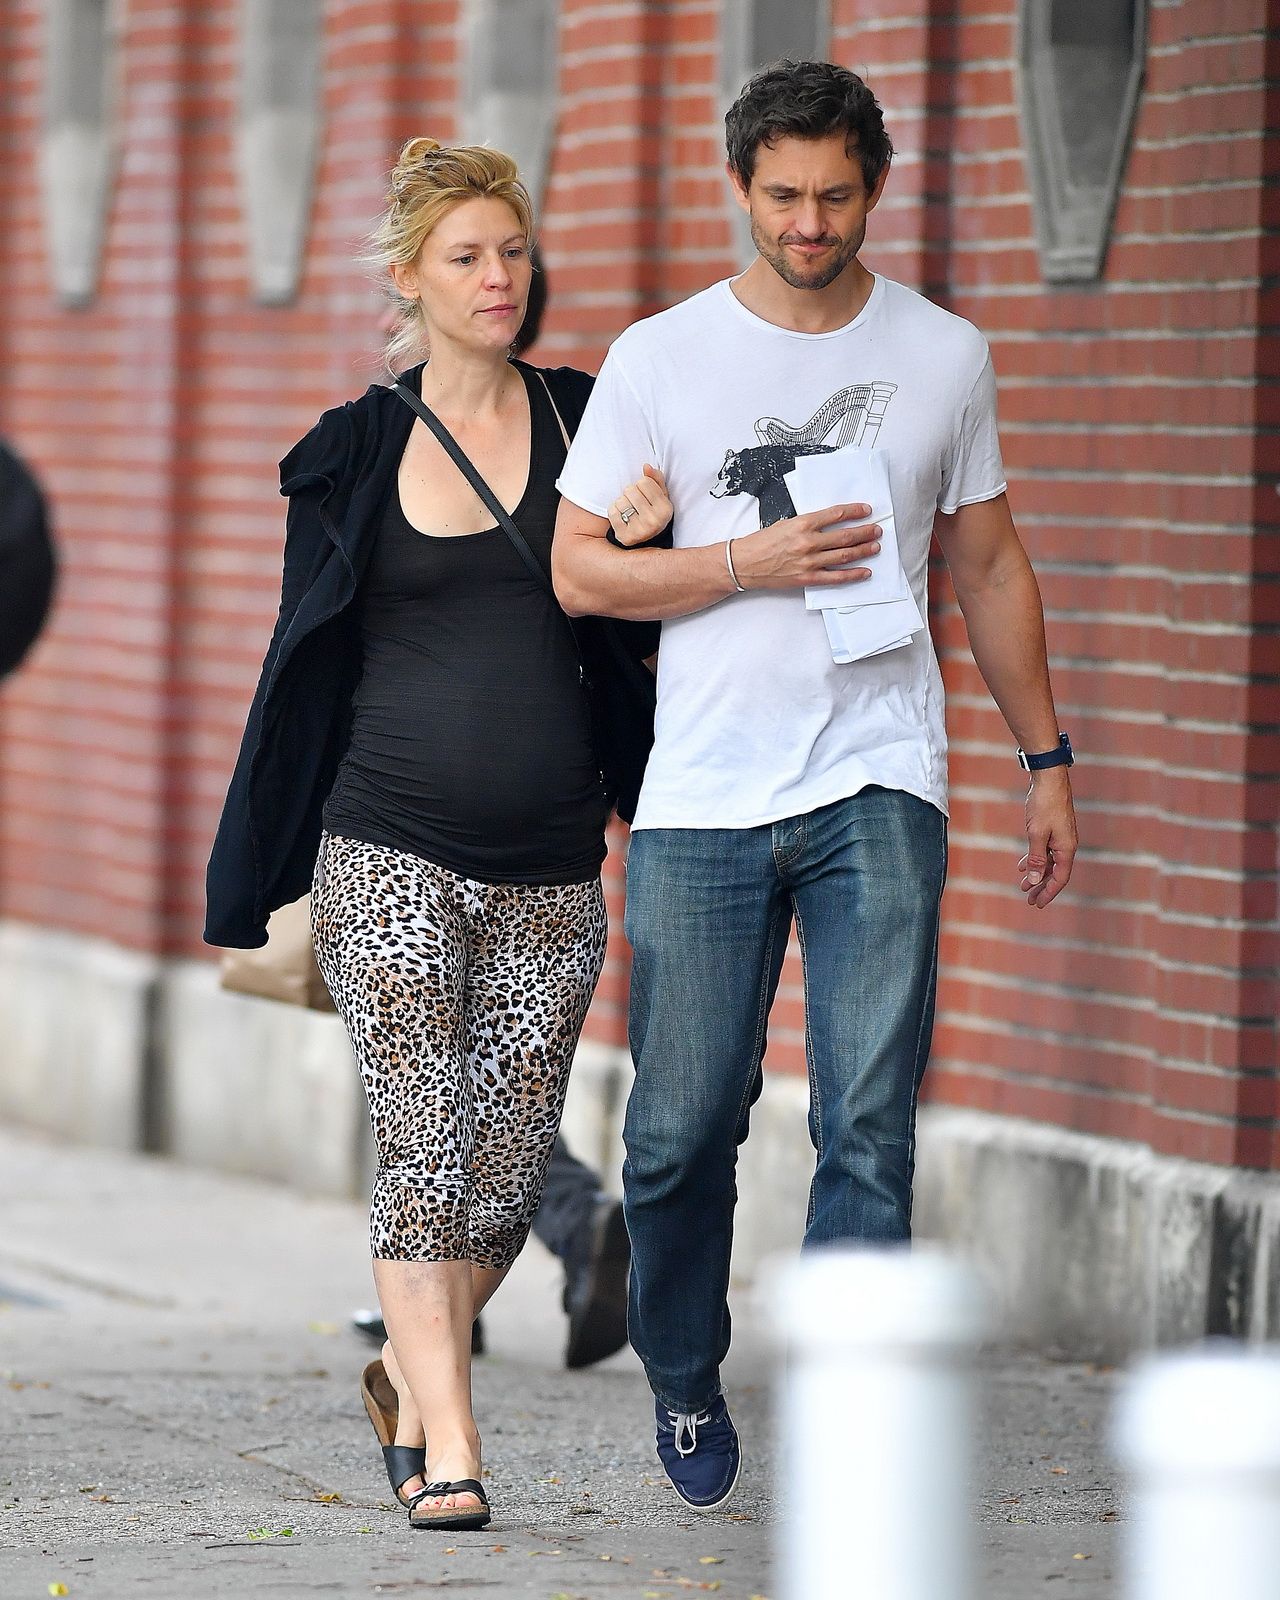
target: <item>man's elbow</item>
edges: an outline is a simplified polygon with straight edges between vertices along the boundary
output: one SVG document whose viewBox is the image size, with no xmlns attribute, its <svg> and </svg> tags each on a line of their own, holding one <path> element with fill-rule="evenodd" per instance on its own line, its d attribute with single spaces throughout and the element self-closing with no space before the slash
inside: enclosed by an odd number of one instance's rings
<svg viewBox="0 0 1280 1600">
<path fill-rule="evenodd" d="M 557 538 L 552 551 L 552 583 L 557 600 L 565 613 L 572 618 L 592 614 L 591 600 L 572 559 L 562 549 L 562 541 Z"/>
<path fill-rule="evenodd" d="M 569 618 L 578 618 L 593 614 L 594 609 L 584 595 L 572 586 L 556 583 L 555 592 L 561 608 Z"/>
</svg>

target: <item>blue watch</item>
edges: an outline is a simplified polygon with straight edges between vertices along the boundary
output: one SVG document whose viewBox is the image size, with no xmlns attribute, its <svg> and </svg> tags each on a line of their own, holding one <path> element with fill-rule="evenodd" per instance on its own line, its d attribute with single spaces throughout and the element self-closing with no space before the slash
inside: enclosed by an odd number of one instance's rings
<svg viewBox="0 0 1280 1600">
<path fill-rule="evenodd" d="M 1058 746 L 1048 752 L 1028 754 L 1018 747 L 1017 752 L 1018 765 L 1025 771 L 1033 772 L 1059 766 L 1074 766 L 1074 755 L 1068 734 L 1064 731 L 1060 736 Z"/>
</svg>

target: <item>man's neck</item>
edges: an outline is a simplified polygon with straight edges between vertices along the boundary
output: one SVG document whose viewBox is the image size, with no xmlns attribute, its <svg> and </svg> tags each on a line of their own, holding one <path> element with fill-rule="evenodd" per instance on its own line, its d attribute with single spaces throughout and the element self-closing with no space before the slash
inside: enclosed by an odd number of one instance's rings
<svg viewBox="0 0 1280 1600">
<path fill-rule="evenodd" d="M 766 260 L 759 258 L 731 284 L 731 291 L 746 308 L 764 320 L 782 328 L 801 333 L 822 333 L 834 331 L 854 320 L 868 303 L 876 277 L 855 257 L 837 279 L 823 289 L 801 289 L 788 284 Z"/>
</svg>

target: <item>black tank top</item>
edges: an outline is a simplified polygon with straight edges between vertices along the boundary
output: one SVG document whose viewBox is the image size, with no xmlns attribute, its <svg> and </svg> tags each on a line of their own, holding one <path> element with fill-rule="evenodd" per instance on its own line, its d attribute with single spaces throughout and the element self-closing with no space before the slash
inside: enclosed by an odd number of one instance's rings
<svg viewBox="0 0 1280 1600">
<path fill-rule="evenodd" d="M 352 735 L 322 817 L 327 831 L 415 854 L 464 876 L 484 882 L 538 884 L 582 882 L 596 877 L 605 853 L 604 832 L 608 808 L 592 746 L 589 707 L 570 630 L 549 592 L 535 580 L 500 527 L 448 538 L 425 535 L 409 524 L 394 485 L 359 592 L 364 671 L 354 697 Z M 512 518 L 547 570 L 559 496 L 554 485 L 565 458 L 563 439 L 542 382 L 520 368 L 528 392 L 531 418 L 530 470 L 526 490 Z"/>
</svg>

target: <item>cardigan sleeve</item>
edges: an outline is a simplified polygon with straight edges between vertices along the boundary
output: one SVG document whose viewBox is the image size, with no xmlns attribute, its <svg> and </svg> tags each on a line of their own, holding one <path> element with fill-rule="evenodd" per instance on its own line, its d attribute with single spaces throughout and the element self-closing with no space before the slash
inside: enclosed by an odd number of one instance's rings
<svg viewBox="0 0 1280 1600">
<path fill-rule="evenodd" d="M 280 493 L 288 497 L 280 604 L 247 719 L 207 867 L 205 942 L 217 947 L 256 948 L 266 942 L 266 917 L 262 912 L 250 806 L 250 775 L 261 737 L 264 708 L 282 641 L 326 551 L 327 540 L 315 512 L 317 499 L 340 482 L 353 453 L 354 428 L 350 405 L 329 410 L 280 462 Z"/>
</svg>

